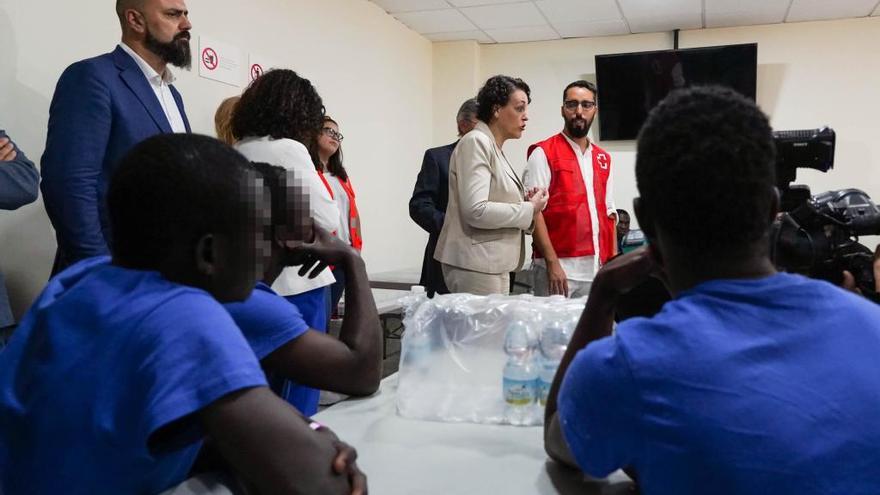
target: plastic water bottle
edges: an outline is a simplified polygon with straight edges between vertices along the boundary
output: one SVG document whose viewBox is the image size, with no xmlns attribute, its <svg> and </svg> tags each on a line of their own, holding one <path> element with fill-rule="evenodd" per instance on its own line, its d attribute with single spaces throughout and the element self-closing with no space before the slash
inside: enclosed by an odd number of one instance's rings
<svg viewBox="0 0 880 495">
<path fill-rule="evenodd" d="M 402 359 L 406 365 L 421 372 L 427 372 L 431 351 L 431 339 L 429 333 L 417 320 L 415 315 L 420 305 L 427 300 L 427 295 L 423 286 L 416 285 L 411 287 L 410 294 L 401 298 L 401 302 L 404 307 L 406 327 L 402 342 L 403 352 Z"/>
<path fill-rule="evenodd" d="M 540 337 L 540 343 L 541 359 L 539 375 L 538 398 L 541 405 L 546 405 L 548 395 L 556 372 L 567 347 L 572 334 L 568 322 L 563 320 L 560 316 L 550 314 L 547 319 Z"/>
<path fill-rule="evenodd" d="M 526 322 L 521 319 L 517 318 L 508 327 L 505 337 L 504 349 L 508 359 L 503 371 L 502 385 L 503 395 L 506 405 L 507 418 L 511 424 L 527 424 L 531 422 L 536 398 L 538 373 L 534 364 L 534 354 L 536 343 L 530 336 L 529 328 Z"/>
</svg>

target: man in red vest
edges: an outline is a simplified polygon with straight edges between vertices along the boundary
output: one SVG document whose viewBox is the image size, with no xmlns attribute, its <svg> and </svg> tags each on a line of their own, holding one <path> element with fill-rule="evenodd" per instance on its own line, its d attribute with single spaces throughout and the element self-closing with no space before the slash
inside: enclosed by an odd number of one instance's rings
<svg viewBox="0 0 880 495">
<path fill-rule="evenodd" d="M 549 190 L 549 199 L 542 215 L 538 217 L 534 231 L 534 293 L 540 296 L 555 294 L 578 297 L 587 295 L 594 275 L 600 266 L 617 252 L 615 225 L 617 217 L 612 195 L 612 176 L 610 155 L 588 139 L 587 135 L 597 111 L 595 84 L 582 80 L 570 83 L 564 90 L 561 111 L 565 124 L 562 132 L 529 147 L 524 182 L 525 188 L 544 187 Z"/>
</svg>

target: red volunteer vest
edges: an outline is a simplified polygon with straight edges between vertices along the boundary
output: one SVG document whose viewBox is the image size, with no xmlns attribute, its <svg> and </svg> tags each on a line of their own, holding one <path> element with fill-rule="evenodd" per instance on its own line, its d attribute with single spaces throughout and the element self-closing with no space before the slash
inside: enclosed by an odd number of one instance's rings
<svg viewBox="0 0 880 495">
<path fill-rule="evenodd" d="M 605 263 L 613 254 L 613 245 L 615 233 L 615 221 L 607 216 L 606 195 L 607 182 L 611 169 L 611 159 L 608 153 L 594 144 L 592 146 L 593 191 L 592 199 L 588 194 L 575 151 L 561 133 L 528 147 L 528 157 L 538 146 L 545 152 L 551 174 L 548 203 L 543 215 L 553 247 L 559 257 L 575 257 L 596 255 L 593 244 L 593 229 L 589 209 L 589 201 L 594 200 L 598 218 L 600 262 Z M 542 254 L 536 249 L 533 254 L 542 259 Z"/>
<path fill-rule="evenodd" d="M 359 213 L 356 206 L 354 191 L 349 178 L 345 181 L 339 181 L 345 191 L 349 201 L 349 225 L 351 245 L 357 250 L 361 252 L 363 244 L 359 220 Z M 330 194 L 331 198 L 334 198 L 333 190 L 322 171 L 318 171 L 319 176 Z"/>
</svg>

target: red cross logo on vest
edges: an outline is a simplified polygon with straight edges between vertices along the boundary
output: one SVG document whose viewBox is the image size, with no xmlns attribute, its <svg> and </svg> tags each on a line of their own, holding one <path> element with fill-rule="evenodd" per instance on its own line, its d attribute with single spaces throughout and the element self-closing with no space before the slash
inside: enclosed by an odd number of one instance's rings
<svg viewBox="0 0 880 495">
<path fill-rule="evenodd" d="M 601 169 L 606 170 L 608 169 L 609 163 L 608 156 L 604 153 L 599 153 L 597 156 L 597 160 L 601 168 Z"/>
</svg>

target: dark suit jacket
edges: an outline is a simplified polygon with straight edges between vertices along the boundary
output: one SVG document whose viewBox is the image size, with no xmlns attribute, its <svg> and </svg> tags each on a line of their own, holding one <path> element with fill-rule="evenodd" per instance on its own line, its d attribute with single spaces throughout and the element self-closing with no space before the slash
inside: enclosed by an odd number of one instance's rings
<svg viewBox="0 0 880 495">
<path fill-rule="evenodd" d="M 150 84 L 134 60 L 120 46 L 112 52 L 72 64 L 61 75 L 51 104 L 46 147 L 42 159 L 42 191 L 47 212 L 55 230 L 59 248 L 53 273 L 78 260 L 88 257 L 109 254 L 109 221 L 105 205 L 105 196 L 110 178 L 123 155 L 139 142 L 156 134 L 173 132 Z M 189 133 L 190 129 L 180 94 L 172 85 L 171 91 Z"/>
<path fill-rule="evenodd" d="M 449 161 L 457 142 L 445 146 L 429 149 L 425 153 L 421 169 L 419 173 L 409 205 L 410 217 L 429 234 L 429 239 L 425 249 L 420 284 L 425 286 L 430 297 L 435 293 L 445 294 L 449 292 L 443 279 L 440 263 L 433 258 L 438 237 L 443 226 L 448 200 L 448 189 Z"/>
</svg>

